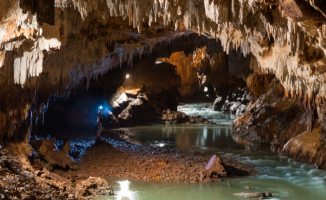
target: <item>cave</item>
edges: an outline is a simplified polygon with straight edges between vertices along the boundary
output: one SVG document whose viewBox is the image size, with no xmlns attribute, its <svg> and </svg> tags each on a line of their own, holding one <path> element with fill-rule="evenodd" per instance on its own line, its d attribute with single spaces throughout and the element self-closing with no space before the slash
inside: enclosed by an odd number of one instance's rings
<svg viewBox="0 0 326 200">
<path fill-rule="evenodd" d="M 325 199 L 326 193 L 326 3 L 322 0 L 101 0 L 0 0 L 0 199 L 107 199 L 126 200 L 149 199 L 316 199 Z"/>
</svg>

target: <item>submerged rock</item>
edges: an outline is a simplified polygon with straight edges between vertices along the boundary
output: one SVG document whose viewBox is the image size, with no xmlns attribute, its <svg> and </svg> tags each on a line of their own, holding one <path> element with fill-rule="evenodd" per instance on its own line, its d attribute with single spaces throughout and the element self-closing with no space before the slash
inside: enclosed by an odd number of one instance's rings
<svg viewBox="0 0 326 200">
<path fill-rule="evenodd" d="M 273 195 L 269 192 L 257 192 L 253 193 L 235 193 L 232 195 L 246 198 L 261 199 L 267 198 L 272 196 Z"/>
<path fill-rule="evenodd" d="M 248 190 L 251 190 L 251 187 L 247 186 L 243 187 Z"/>
</svg>

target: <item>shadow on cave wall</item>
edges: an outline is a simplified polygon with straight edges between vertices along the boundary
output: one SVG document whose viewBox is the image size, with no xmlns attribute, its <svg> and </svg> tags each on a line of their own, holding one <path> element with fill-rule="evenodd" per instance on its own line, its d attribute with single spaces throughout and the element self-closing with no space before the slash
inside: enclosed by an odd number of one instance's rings
<svg viewBox="0 0 326 200">
<path fill-rule="evenodd" d="M 36 14 L 37 14 L 38 20 L 42 26 L 42 23 L 46 23 L 50 25 L 54 25 L 55 23 L 55 1 L 53 0 L 44 0 L 40 1 L 36 0 L 20 0 L 20 5 L 23 10 L 24 13 L 30 11 L 33 15 Z"/>
<path fill-rule="evenodd" d="M 108 103 L 109 97 L 116 92 L 117 88 L 121 86 L 124 80 L 126 75 L 130 69 L 127 65 L 124 65 L 120 68 L 116 68 L 101 76 L 99 76 L 97 80 L 91 79 L 88 84 L 86 78 L 77 88 L 68 91 L 66 95 L 55 102 L 53 102 L 44 116 L 44 124 L 39 126 L 38 128 L 34 130 L 34 134 L 45 137 L 48 135 L 54 136 L 58 138 L 64 138 L 69 136 L 73 137 L 82 136 L 90 136 L 96 134 L 97 126 L 96 122 L 97 118 L 98 107 L 101 105 L 110 110 Z M 89 85 L 87 89 L 87 84 Z"/>
</svg>

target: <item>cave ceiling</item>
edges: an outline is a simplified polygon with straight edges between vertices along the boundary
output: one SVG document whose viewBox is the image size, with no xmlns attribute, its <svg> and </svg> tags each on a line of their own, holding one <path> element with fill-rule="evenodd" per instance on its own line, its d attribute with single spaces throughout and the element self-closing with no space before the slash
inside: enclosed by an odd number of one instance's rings
<svg viewBox="0 0 326 200">
<path fill-rule="evenodd" d="M 18 115 L 22 118 L 26 115 L 26 111 L 32 107 L 20 98 L 9 97 L 5 95 L 11 92 L 18 93 L 22 96 L 27 93 L 32 101 L 35 89 L 44 94 L 44 99 L 39 101 L 45 103 L 51 93 L 63 93 L 67 87 L 73 87 L 79 84 L 81 80 L 94 78 L 109 71 L 114 67 L 118 67 L 125 63 L 132 66 L 134 56 L 140 57 L 146 55 L 151 55 L 154 47 L 159 48 L 162 43 L 166 42 L 175 43 L 178 38 L 187 37 L 195 33 L 217 42 L 219 51 L 223 51 L 229 54 L 236 51 L 253 60 L 251 66 L 263 73 L 274 74 L 278 79 L 285 89 L 286 96 L 291 96 L 308 108 L 318 110 L 320 116 L 323 116 L 323 103 L 326 96 L 325 76 L 326 68 L 326 4 L 321 0 L 47 0 L 43 1 L 31 0 L 0 0 L 0 83 L 2 103 L 0 128 L 4 126 L 10 105 L 17 101 L 21 110 Z M 241 69 L 242 62 L 233 63 L 232 70 Z"/>
</svg>

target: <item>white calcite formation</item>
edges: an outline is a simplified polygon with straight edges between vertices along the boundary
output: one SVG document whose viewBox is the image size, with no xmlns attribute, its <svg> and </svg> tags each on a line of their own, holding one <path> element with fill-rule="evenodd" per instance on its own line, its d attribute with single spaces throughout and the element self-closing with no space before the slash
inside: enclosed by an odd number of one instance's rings
<svg viewBox="0 0 326 200">
<path fill-rule="evenodd" d="M 47 74 L 47 80 L 52 88 L 57 88 L 59 84 L 71 87 L 77 86 L 85 76 L 88 80 L 106 72 L 112 68 L 126 62 L 132 65 L 133 55 L 141 56 L 144 52 L 151 53 L 151 49 L 161 42 L 194 32 L 220 41 L 227 55 L 233 49 L 241 51 L 244 56 L 252 55 L 254 65 L 258 66 L 261 72 L 275 75 L 284 87 L 287 95 L 302 103 L 309 109 L 317 109 L 321 119 L 323 115 L 323 103 L 326 96 L 325 76 L 326 68 L 326 11 L 323 0 L 300 1 L 296 0 L 143 0 L 55 0 L 47 4 L 38 1 L 18 0 L 0 0 L 0 87 L 4 87 L 9 84 L 18 84 L 22 87 L 33 89 L 39 82 L 32 77 L 37 77 L 41 74 Z M 8 119 L 8 111 L 0 111 L 0 117 Z M 1 120 L 0 129 L 5 126 L 8 120 Z"/>
<path fill-rule="evenodd" d="M 14 61 L 13 67 L 15 71 L 15 82 L 23 85 L 26 76 L 37 76 L 42 70 L 43 50 L 58 49 L 67 43 L 69 35 L 78 34 L 85 24 L 85 20 L 89 17 L 96 20 L 105 25 L 112 18 L 119 18 L 127 21 L 131 27 L 119 27 L 118 33 L 133 32 L 131 28 L 137 28 L 139 34 L 133 33 L 137 37 L 142 37 L 142 31 L 146 25 L 151 26 L 158 23 L 163 27 L 173 23 L 177 32 L 181 22 L 185 28 L 220 40 L 227 54 L 231 49 L 241 49 L 245 57 L 251 53 L 256 57 L 259 66 L 267 73 L 275 73 L 291 96 L 304 96 L 307 104 L 314 99 L 325 98 L 324 76 L 320 68 L 325 65 L 326 43 L 326 32 L 325 15 L 322 9 L 317 6 L 318 1 L 302 2 L 293 0 L 279 1 L 231 0 L 227 1 L 211 0 L 124 0 L 58 0 L 54 1 L 55 23 L 53 27 L 44 23 L 40 25 L 37 20 L 37 13 L 32 14 L 28 11 L 24 14 L 19 5 L 19 1 L 9 1 L 1 0 L 1 15 L 0 44 L 3 51 L 9 51 L 22 46 L 24 40 L 30 40 L 34 43 L 33 47 L 29 47 L 30 51 Z M 130 63 L 133 54 L 143 48 L 143 44 L 127 44 L 121 46 L 125 54 L 129 54 Z M 157 43 L 157 38 L 146 38 L 149 48 Z M 0 65 L 4 65 L 5 55 L 2 51 Z M 68 8 L 78 11 L 78 13 L 70 13 Z M 112 42 L 109 37 L 100 42 Z M 83 45 L 81 48 L 94 48 L 96 47 Z M 83 65 L 90 64 L 91 60 L 86 63 L 79 62 Z M 96 52 L 104 57 L 106 53 Z M 73 66 L 64 67 L 75 67 L 78 63 Z"/>
</svg>

